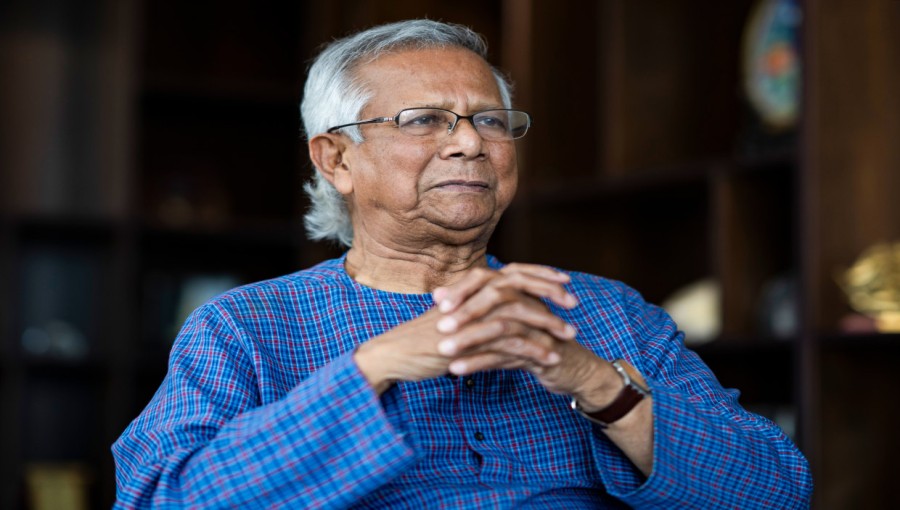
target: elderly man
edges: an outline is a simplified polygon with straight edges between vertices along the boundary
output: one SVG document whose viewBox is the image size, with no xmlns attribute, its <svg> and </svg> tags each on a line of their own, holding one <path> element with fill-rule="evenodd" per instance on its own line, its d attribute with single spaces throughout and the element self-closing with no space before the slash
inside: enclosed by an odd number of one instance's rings
<svg viewBox="0 0 900 510">
<path fill-rule="evenodd" d="M 238 288 L 205 304 L 188 319 L 173 348 L 168 375 L 151 402 L 114 445 L 120 506 L 434 508 L 662 507 L 666 508 L 801 507 L 808 505 L 812 485 L 806 460 L 777 426 L 744 410 L 692 352 L 686 350 L 674 322 L 628 287 L 599 277 L 522 264 L 505 265 L 485 253 L 487 242 L 517 187 L 515 140 L 525 135 L 532 120 L 527 113 L 511 109 L 509 85 L 486 61 L 482 38 L 464 27 L 418 20 L 377 27 L 330 44 L 311 66 L 302 108 L 312 160 L 318 172 L 306 189 L 314 201 L 306 222 L 311 237 L 336 239 L 350 247 L 344 256 L 284 277 Z"/>
</svg>

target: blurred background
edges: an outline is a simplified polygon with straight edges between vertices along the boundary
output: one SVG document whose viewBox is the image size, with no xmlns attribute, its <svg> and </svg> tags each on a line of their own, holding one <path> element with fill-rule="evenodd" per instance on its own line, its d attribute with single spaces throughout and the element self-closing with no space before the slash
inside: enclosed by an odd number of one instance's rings
<svg viewBox="0 0 900 510">
<path fill-rule="evenodd" d="M 422 16 L 469 25 L 488 37 L 491 61 L 509 72 L 516 84 L 517 105 L 535 115 L 535 126 L 520 144 L 521 193 L 495 234 L 492 251 L 504 260 L 546 263 L 622 279 L 675 315 L 691 343 L 726 386 L 742 389 L 742 404 L 775 420 L 797 441 L 814 466 L 817 508 L 887 508 L 900 506 L 900 495 L 893 486 L 900 407 L 889 403 L 900 388 L 900 244 L 900 7 L 894 0 L 452 0 L 334 0 L 326 2 L 123 0 L 4 0 L 0 7 L 0 508 L 107 508 L 114 501 L 114 470 L 108 447 L 150 399 L 165 374 L 168 350 L 184 316 L 206 299 L 235 285 L 296 271 L 340 252 L 335 247 L 304 240 L 302 183 L 311 175 L 297 111 L 306 67 L 322 42 L 382 22 Z"/>
</svg>

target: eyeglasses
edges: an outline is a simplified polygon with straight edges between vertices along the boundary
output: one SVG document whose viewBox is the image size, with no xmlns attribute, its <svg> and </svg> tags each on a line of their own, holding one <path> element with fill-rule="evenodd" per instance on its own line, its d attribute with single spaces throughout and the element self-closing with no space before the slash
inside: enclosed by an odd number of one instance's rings
<svg viewBox="0 0 900 510">
<path fill-rule="evenodd" d="M 394 122 L 401 132 L 408 135 L 420 137 L 434 137 L 451 134 L 461 119 L 465 119 L 469 121 L 484 140 L 505 141 L 522 138 L 532 124 L 532 117 L 524 111 L 508 109 L 494 109 L 481 111 L 467 116 L 460 115 L 449 110 L 438 108 L 409 108 L 400 111 L 395 117 L 381 117 L 350 123 L 329 128 L 326 132 L 331 133 L 350 126 Z"/>
</svg>

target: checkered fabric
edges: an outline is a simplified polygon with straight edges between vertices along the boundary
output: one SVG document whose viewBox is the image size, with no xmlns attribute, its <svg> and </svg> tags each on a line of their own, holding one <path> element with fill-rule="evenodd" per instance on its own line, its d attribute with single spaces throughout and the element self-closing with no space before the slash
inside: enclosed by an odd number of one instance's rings
<svg viewBox="0 0 900 510">
<path fill-rule="evenodd" d="M 425 312 L 434 305 L 431 294 L 415 295 L 384 292 L 359 285 L 345 273 L 342 257 L 287 276 L 241 287 L 209 301 L 191 315 L 175 341 L 166 378 L 147 407 L 112 447 L 117 467 L 117 507 L 266 508 L 621 508 L 795 508 L 808 506 L 813 483 L 806 459 L 776 425 L 741 408 L 737 391 L 723 389 L 703 362 L 683 345 L 681 332 L 660 308 L 645 303 L 637 292 L 620 283 L 581 273 L 571 273 L 570 290 L 581 302 L 573 311 L 547 306 L 577 328 L 579 341 L 605 359 L 624 358 L 642 372 L 653 392 L 654 430 L 654 466 L 650 478 L 644 478 L 602 431 L 569 408 L 567 397 L 549 393 L 526 371 L 489 371 L 465 377 L 446 376 L 415 383 L 400 382 L 379 398 L 352 361 L 355 346 Z M 491 268 L 503 265 L 489 256 Z"/>
</svg>

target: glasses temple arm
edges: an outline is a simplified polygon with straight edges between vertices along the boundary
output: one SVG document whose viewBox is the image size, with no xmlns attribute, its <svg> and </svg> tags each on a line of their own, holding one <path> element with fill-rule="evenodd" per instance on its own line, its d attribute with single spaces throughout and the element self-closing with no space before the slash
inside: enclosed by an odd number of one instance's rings
<svg viewBox="0 0 900 510">
<path fill-rule="evenodd" d="M 369 124 L 376 123 L 382 123 L 392 121 L 394 121 L 394 117 L 378 117 L 374 118 L 365 120 L 351 123 L 335 126 L 327 129 L 326 133 L 332 133 L 343 128 L 359 125 Z"/>
</svg>

